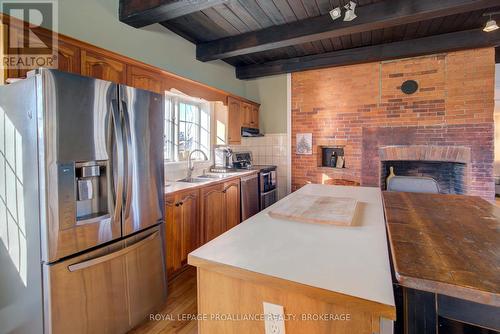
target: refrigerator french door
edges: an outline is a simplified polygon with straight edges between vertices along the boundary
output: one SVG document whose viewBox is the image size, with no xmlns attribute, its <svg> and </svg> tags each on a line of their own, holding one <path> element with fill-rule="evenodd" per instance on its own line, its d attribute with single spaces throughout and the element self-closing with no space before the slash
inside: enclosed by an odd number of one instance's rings
<svg viewBox="0 0 500 334">
<path fill-rule="evenodd" d="M 39 296 L 43 302 L 43 327 L 46 333 L 121 333 L 131 328 L 149 312 L 160 305 L 166 296 L 161 227 L 163 216 L 163 97 L 157 94 L 108 82 L 52 70 L 36 70 L 25 80 L 0 88 L 0 138 L 5 140 L 13 136 L 13 148 L 1 141 L 2 155 L 0 162 L 0 179 L 9 180 L 12 164 L 20 175 L 16 178 L 24 180 L 22 196 L 18 190 L 14 203 L 5 196 L 0 198 L 6 209 L 0 204 L 0 231 L 7 241 L 7 255 L 11 253 L 9 231 L 13 228 L 9 222 L 12 208 L 16 207 L 16 213 L 26 230 L 25 245 L 18 244 L 20 263 L 25 256 L 27 263 L 38 263 L 38 271 L 43 278 L 42 284 L 34 278 L 29 286 L 33 296 Z M 25 288 L 7 298 L 0 293 L 0 324 L 4 314 L 14 329 L 21 328 L 23 333 L 41 333 L 38 323 L 19 314 L 9 320 L 9 306 L 28 304 L 33 306 L 41 301 L 34 297 L 29 298 Z M 106 309 L 114 312 L 96 312 L 109 303 L 122 305 Z M 148 299 L 139 298 L 136 289 L 142 290 Z M 37 330 L 24 330 L 27 322 Z M 15 278 L 9 278 L 5 285 L 14 284 Z M 27 272 L 37 270 L 28 266 Z M 28 252 L 38 247 L 39 252 Z M 1 264 L 7 261 L 0 257 Z"/>
</svg>

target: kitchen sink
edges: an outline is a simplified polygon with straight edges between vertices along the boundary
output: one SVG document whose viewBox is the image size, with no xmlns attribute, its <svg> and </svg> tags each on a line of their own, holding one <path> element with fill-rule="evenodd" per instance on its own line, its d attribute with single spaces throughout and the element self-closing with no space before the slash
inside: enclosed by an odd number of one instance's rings
<svg viewBox="0 0 500 334">
<path fill-rule="evenodd" d="M 193 177 L 191 178 L 186 178 L 178 180 L 178 182 L 194 183 L 198 183 L 207 182 L 207 178 Z"/>
<path fill-rule="evenodd" d="M 212 179 L 221 179 L 227 177 L 227 174 L 222 174 L 222 173 L 220 174 L 206 174 L 198 176 L 197 178 Z"/>
</svg>

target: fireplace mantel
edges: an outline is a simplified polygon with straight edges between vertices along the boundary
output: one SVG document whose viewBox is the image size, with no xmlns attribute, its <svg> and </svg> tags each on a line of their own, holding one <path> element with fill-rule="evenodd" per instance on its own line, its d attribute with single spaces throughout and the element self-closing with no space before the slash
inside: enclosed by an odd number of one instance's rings
<svg viewBox="0 0 500 334">
<path fill-rule="evenodd" d="M 451 162 L 468 164 L 471 160 L 471 151 L 470 147 L 460 146 L 449 146 L 427 145 L 391 145 L 389 146 L 383 146 L 379 148 L 379 156 L 381 161 L 426 161 L 447 162 Z"/>
</svg>

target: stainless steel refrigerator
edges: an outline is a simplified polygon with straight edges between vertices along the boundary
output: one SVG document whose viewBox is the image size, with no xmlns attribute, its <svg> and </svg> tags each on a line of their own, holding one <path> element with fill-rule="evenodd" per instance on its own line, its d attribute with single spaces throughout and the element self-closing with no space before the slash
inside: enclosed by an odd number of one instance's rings
<svg viewBox="0 0 500 334">
<path fill-rule="evenodd" d="M 161 95 L 108 82 L 52 70 L 43 69 L 32 72 L 27 79 L 5 86 L 0 86 L 0 333 L 125 333 L 161 306 L 166 298 L 165 266 L 161 233 L 163 217 L 163 152 L 164 100 Z"/>
</svg>

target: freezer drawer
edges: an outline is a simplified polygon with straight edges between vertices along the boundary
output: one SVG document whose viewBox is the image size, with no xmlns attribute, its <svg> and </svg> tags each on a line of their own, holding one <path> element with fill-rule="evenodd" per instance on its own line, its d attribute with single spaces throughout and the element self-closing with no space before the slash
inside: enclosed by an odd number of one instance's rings
<svg viewBox="0 0 500 334">
<path fill-rule="evenodd" d="M 58 263 L 44 266 L 44 279 L 47 287 L 46 292 L 47 309 L 45 322 L 46 332 L 55 334 L 64 333 L 81 334 L 100 333 L 125 333 L 147 317 L 149 313 L 160 307 L 166 298 L 166 289 L 161 238 L 159 226 L 132 237 L 72 259 Z"/>
</svg>

